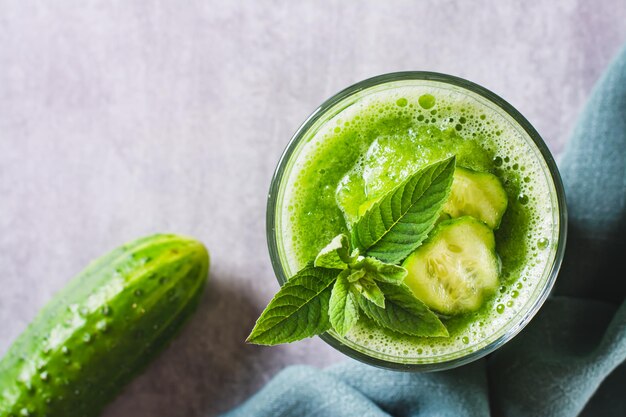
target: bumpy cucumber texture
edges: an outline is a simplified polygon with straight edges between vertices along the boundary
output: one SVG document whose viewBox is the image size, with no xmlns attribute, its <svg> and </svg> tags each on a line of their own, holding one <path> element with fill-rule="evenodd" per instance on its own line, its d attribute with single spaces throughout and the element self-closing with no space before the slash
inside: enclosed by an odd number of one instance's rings
<svg viewBox="0 0 626 417">
<path fill-rule="evenodd" d="M 443 211 L 453 217 L 471 216 L 482 221 L 492 229 L 497 229 L 508 205 L 508 198 L 506 193 L 499 178 L 489 173 L 474 171 L 460 167 L 457 167 L 454 174 L 454 178 L 450 196 L 444 207 Z"/>
<path fill-rule="evenodd" d="M 134 241 L 115 250 L 92 263 L 72 281 L 44 308 L 21 336 L 16 340 L 0 363 L 0 417 L 91 417 L 99 415 L 100 411 L 119 391 L 175 334 L 185 320 L 193 311 L 203 291 L 208 273 L 209 261 L 208 253 L 202 244 L 192 239 L 173 235 L 156 235 Z"/>
<path fill-rule="evenodd" d="M 468 216 L 441 222 L 433 231 L 427 241 L 408 257 L 402 265 L 409 271 L 405 281 L 416 297 L 434 310 L 445 315 L 453 315 L 477 310 L 482 304 L 485 298 L 494 292 L 498 286 L 499 263 L 495 250 L 495 240 L 492 230 L 483 223 Z"/>
</svg>

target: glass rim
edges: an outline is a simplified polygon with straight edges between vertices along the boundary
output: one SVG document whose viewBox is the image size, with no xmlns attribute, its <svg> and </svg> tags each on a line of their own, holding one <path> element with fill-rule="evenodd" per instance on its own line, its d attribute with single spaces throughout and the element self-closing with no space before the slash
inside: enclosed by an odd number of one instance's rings
<svg viewBox="0 0 626 417">
<path fill-rule="evenodd" d="M 347 98 L 362 91 L 378 85 L 405 80 L 433 81 L 451 85 L 468 90 L 488 100 L 511 117 L 527 134 L 539 151 L 547 167 L 555 189 L 559 220 L 558 239 L 552 265 L 546 267 L 550 272 L 543 288 L 529 309 L 520 313 L 522 317 L 516 324 L 485 346 L 463 356 L 439 362 L 427 363 L 401 363 L 371 356 L 352 348 L 328 332 L 318 336 L 325 342 L 347 356 L 369 365 L 390 370 L 413 372 L 424 372 L 449 369 L 461 366 L 479 359 L 493 352 L 516 336 L 534 317 L 551 292 L 563 260 L 567 234 L 567 208 L 565 194 L 560 174 L 555 161 L 547 146 L 537 131 L 524 116 L 505 100 L 488 89 L 465 79 L 442 73 L 422 71 L 407 71 L 383 74 L 360 81 L 338 92 L 325 101 L 303 122 L 290 139 L 278 162 L 271 181 L 268 197 L 266 216 L 266 234 L 271 263 L 277 280 L 281 286 L 288 280 L 281 261 L 275 232 L 276 224 L 276 207 L 281 183 L 289 160 L 308 131 L 326 112 Z"/>
</svg>

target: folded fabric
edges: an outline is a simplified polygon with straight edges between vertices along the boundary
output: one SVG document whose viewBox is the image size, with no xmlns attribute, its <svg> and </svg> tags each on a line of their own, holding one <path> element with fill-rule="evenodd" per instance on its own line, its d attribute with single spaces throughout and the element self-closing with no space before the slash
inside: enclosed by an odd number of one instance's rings
<svg viewBox="0 0 626 417">
<path fill-rule="evenodd" d="M 453 370 L 433 373 L 405 373 L 383 370 L 351 361 L 323 370 L 302 366 L 288 367 L 247 402 L 224 415 L 228 417 L 327 416 L 336 417 L 421 416 L 456 417 L 497 416 L 518 417 L 626 416 L 626 302 L 626 275 L 620 264 L 626 254 L 626 84 L 626 48 L 612 64 L 595 88 L 570 142 L 560 166 L 566 192 L 570 217 L 566 256 L 554 293 L 526 329 L 505 346 L 487 358 Z"/>
</svg>

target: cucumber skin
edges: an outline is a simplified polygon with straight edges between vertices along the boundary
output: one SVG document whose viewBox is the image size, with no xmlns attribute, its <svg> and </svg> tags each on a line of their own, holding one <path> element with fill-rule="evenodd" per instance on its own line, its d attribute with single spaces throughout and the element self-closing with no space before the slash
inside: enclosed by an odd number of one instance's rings
<svg viewBox="0 0 626 417">
<path fill-rule="evenodd" d="M 155 235 L 136 240 L 115 250 L 93 262 L 52 299 L 14 343 L 0 362 L 0 417 L 91 417 L 99 415 L 102 410 L 118 393 L 171 339 L 194 310 L 202 295 L 209 269 L 209 256 L 205 247 L 199 242 L 189 238 L 173 235 Z"/>
</svg>

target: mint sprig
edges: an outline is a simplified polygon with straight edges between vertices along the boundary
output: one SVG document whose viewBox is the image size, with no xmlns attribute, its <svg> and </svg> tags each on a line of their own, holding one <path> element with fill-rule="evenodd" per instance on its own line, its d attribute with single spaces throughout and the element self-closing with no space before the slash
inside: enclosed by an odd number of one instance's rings
<svg viewBox="0 0 626 417">
<path fill-rule="evenodd" d="M 412 175 L 376 202 L 354 225 L 350 238 L 342 233 L 321 250 L 313 262 L 289 279 L 270 302 L 257 321 L 247 341 L 254 344 L 271 345 L 291 342 L 323 333 L 332 329 L 344 337 L 357 322 L 361 311 L 380 326 L 404 334 L 429 337 L 448 336 L 447 329 L 435 313 L 413 295 L 404 282 L 407 272 L 403 267 L 396 265 L 419 246 L 433 227 L 450 192 L 455 164 L 453 157 L 428 166 Z M 356 246 L 351 252 L 350 241 Z"/>
</svg>

